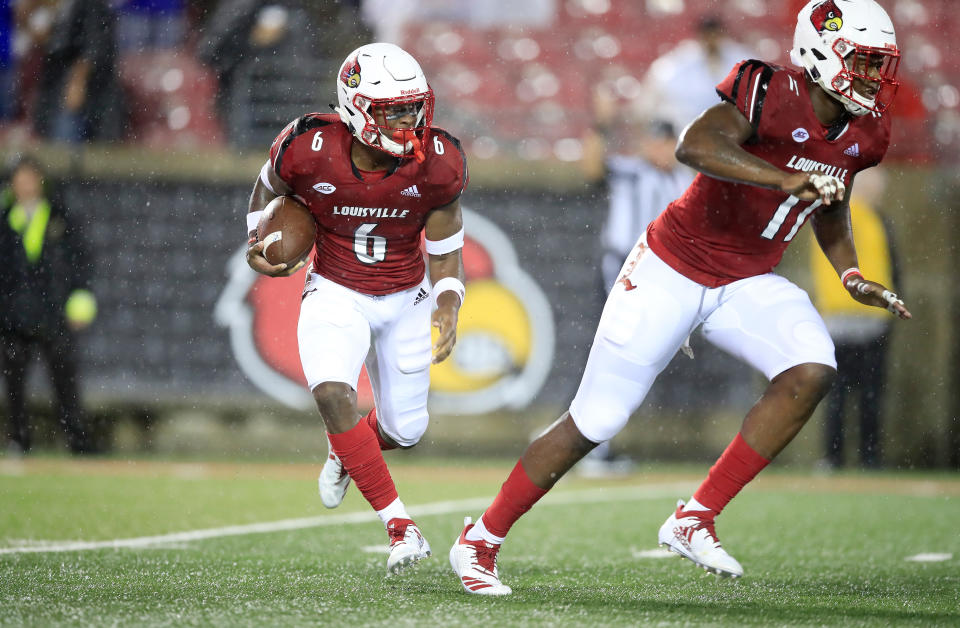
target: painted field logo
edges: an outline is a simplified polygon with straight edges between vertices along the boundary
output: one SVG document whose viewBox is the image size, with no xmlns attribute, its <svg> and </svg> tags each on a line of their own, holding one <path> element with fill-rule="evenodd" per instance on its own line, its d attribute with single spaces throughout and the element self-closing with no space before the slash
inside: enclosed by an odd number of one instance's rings
<svg viewBox="0 0 960 628">
<path fill-rule="evenodd" d="M 462 210 L 467 235 L 463 251 L 467 297 L 459 316 L 458 342 L 450 358 L 431 368 L 430 410 L 443 413 L 467 414 L 488 412 L 502 407 L 523 408 L 538 394 L 552 366 L 554 350 L 554 327 L 552 311 L 540 287 L 520 267 L 512 243 L 495 224 L 470 210 Z M 301 370 L 296 333 L 305 269 L 288 278 L 269 278 L 256 274 L 246 265 L 244 248 L 231 258 L 228 269 L 229 279 L 214 310 L 215 321 L 229 328 L 233 352 L 243 372 L 265 393 L 294 408 L 309 409 L 315 407 Z M 374 403 L 365 371 L 358 386 L 358 405 L 365 409 Z"/>
</svg>

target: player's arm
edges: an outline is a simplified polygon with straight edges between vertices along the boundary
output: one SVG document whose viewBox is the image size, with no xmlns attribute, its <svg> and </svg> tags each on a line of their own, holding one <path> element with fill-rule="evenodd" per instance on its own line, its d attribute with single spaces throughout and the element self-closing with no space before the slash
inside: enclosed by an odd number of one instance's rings
<svg viewBox="0 0 960 628">
<path fill-rule="evenodd" d="M 257 242 L 257 225 L 263 209 L 276 197 L 293 193 L 289 187 L 274 171 L 267 161 L 256 181 L 249 200 L 247 217 L 248 247 L 246 257 L 248 265 L 257 272 L 271 277 L 284 276 L 287 270 L 286 264 L 271 265 L 263 255 L 264 242 Z"/>
<path fill-rule="evenodd" d="M 867 305 L 885 308 L 904 320 L 913 317 L 905 307 L 904 302 L 882 284 L 865 279 L 858 269 L 858 262 L 852 230 L 849 205 L 847 200 L 821 209 L 813 214 L 811 224 L 820 247 L 853 298 L 859 302 Z"/>
<path fill-rule="evenodd" d="M 464 240 L 463 224 L 459 200 L 455 200 L 449 204 L 432 210 L 426 219 L 425 234 L 430 278 L 433 285 L 433 296 L 437 307 L 432 316 L 432 325 L 439 329 L 439 336 L 434 347 L 433 363 L 440 363 L 449 356 L 456 342 L 456 328 L 458 320 L 458 313 L 464 297 L 464 273 L 461 253 Z"/>
<path fill-rule="evenodd" d="M 724 101 L 708 109 L 691 123 L 681 134 L 675 154 L 679 161 L 709 176 L 723 180 L 779 190 L 805 201 L 821 200 L 826 205 L 844 198 L 844 186 L 838 179 L 821 174 L 804 172 L 788 173 L 743 149 L 742 145 L 754 135 L 755 127 L 732 103 Z"/>
</svg>

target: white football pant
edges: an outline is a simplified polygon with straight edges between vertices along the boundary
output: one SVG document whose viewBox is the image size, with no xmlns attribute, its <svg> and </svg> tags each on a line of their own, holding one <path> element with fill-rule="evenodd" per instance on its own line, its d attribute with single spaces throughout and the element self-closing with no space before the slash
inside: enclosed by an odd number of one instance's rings
<svg viewBox="0 0 960 628">
<path fill-rule="evenodd" d="M 342 382 L 356 390 L 362 365 L 366 364 L 375 402 L 379 424 L 384 433 L 401 446 L 411 446 L 417 443 L 425 431 L 428 423 L 427 404 L 430 365 L 432 356 L 430 283 L 426 277 L 419 286 L 388 295 L 374 296 L 359 293 L 311 272 L 307 277 L 298 325 L 298 341 L 302 366 L 310 391 L 323 382 Z"/>
<path fill-rule="evenodd" d="M 625 263 L 620 278 L 608 296 L 578 391 L 570 407 L 574 422 L 587 439 L 599 443 L 610 439 L 625 426 L 630 416 L 641 404 L 657 376 L 667 365 L 689 335 L 702 323 L 704 336 L 715 345 L 753 366 L 770 379 L 790 368 L 805 363 L 820 363 L 836 368 L 834 345 L 820 316 L 803 290 L 781 276 L 771 273 L 740 280 L 719 288 L 706 288 L 675 271 L 648 248 L 643 235 Z"/>
</svg>

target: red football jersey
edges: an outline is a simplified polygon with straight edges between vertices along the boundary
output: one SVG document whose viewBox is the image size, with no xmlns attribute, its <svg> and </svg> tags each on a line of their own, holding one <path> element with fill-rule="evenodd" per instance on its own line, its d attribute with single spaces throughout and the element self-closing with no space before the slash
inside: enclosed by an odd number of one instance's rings
<svg viewBox="0 0 960 628">
<path fill-rule="evenodd" d="M 421 249 L 421 233 L 430 210 L 449 204 L 458 198 L 468 183 L 466 160 L 458 140 L 441 129 L 431 128 L 426 138 L 424 163 L 409 159 L 401 160 L 396 168 L 385 173 L 363 173 L 354 166 L 350 154 L 353 136 L 337 115 L 312 113 L 294 120 L 275 138 L 270 151 L 271 163 L 276 173 L 311 211 L 318 225 L 313 271 L 355 291 L 373 295 L 389 294 L 417 285 L 424 276 L 425 266 Z"/>
<path fill-rule="evenodd" d="M 743 278 L 769 272 L 779 263 L 786 248 L 806 219 L 821 206 L 820 200 L 809 202 L 777 190 L 719 180 L 700 173 L 680 198 L 670 204 L 651 225 L 648 232 L 648 243 L 655 253 L 678 272 L 705 286 L 718 287 Z M 861 117 L 845 116 L 832 127 L 824 127 L 815 115 L 803 72 L 752 60 L 739 63 L 716 89 L 720 97 L 735 106 L 753 125 L 756 133 L 742 146 L 746 151 L 786 171 L 820 171 L 839 178 L 848 186 L 856 173 L 880 162 L 889 145 L 890 123 L 888 115 L 870 114 Z"/>
</svg>

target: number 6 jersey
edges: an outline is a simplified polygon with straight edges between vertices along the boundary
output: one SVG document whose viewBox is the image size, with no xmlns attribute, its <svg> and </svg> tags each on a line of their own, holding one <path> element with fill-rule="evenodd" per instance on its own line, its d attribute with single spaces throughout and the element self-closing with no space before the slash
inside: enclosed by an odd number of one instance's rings
<svg viewBox="0 0 960 628">
<path fill-rule="evenodd" d="M 426 272 L 421 247 L 421 233 L 430 210 L 449 204 L 459 197 L 468 182 L 466 160 L 458 140 L 441 129 L 432 127 L 425 136 L 425 160 L 405 159 L 386 172 L 361 172 L 353 163 L 350 154 L 353 136 L 336 114 L 311 113 L 294 120 L 280 133 L 271 146 L 270 161 L 275 172 L 310 209 L 317 223 L 316 249 L 313 260 L 313 271 L 330 280 L 364 294 L 381 295 L 397 292 L 419 284 Z"/>
<path fill-rule="evenodd" d="M 810 215 L 820 207 L 820 201 L 807 202 L 777 190 L 719 180 L 700 173 L 680 198 L 670 204 L 651 225 L 648 232 L 648 243 L 655 253 L 677 271 L 702 285 L 713 288 L 744 278 L 770 272 L 780 261 L 787 246 Z M 739 63 L 717 87 L 719 97 L 735 106 L 753 124 L 754 134 L 743 146 L 746 151 L 785 171 L 820 171 L 839 178 L 849 187 L 854 174 L 880 162 L 889 144 L 890 130 L 889 117 L 876 114 L 854 117 L 845 115 L 832 127 L 822 126 L 815 114 L 803 72 L 752 60 Z"/>
</svg>

